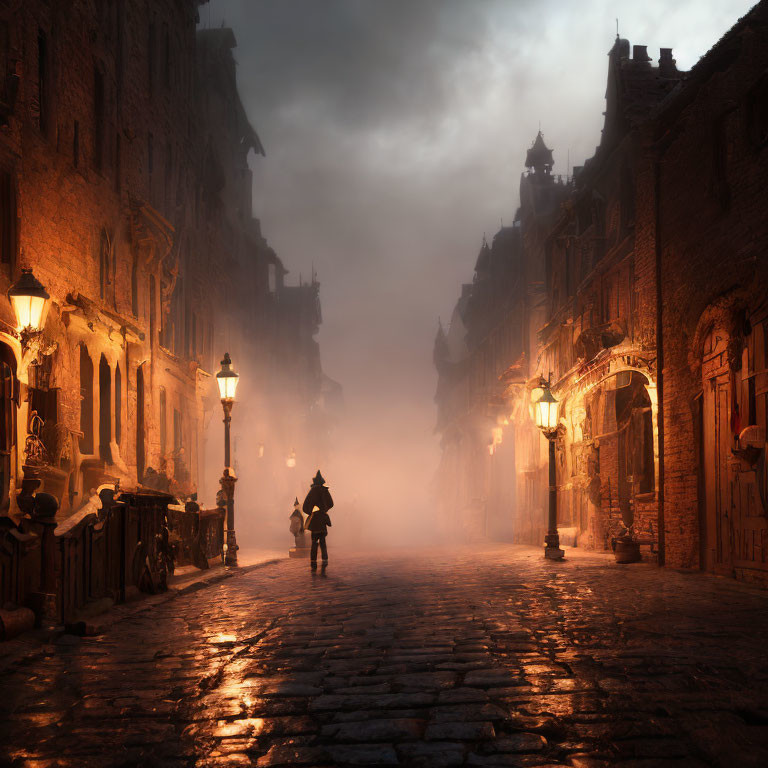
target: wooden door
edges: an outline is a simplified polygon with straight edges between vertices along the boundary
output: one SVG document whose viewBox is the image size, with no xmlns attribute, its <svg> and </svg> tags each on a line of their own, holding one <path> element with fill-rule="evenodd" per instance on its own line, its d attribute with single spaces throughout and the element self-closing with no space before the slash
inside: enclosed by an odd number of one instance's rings
<svg viewBox="0 0 768 768">
<path fill-rule="evenodd" d="M 14 371 L 9 363 L 0 358 L 0 511 L 5 512 L 10 508 L 10 491 L 12 476 L 12 462 L 13 450 L 16 444 L 16 405 L 15 394 L 17 390 Z"/>
<path fill-rule="evenodd" d="M 728 469 L 731 438 L 730 431 L 730 379 L 726 375 L 717 377 L 713 387 L 715 407 L 716 450 L 714 472 L 716 487 L 715 511 L 716 519 L 716 557 L 715 570 L 720 571 L 730 571 L 732 567 L 732 554 L 733 547 L 732 524 L 730 513 L 730 481 Z"/>
<path fill-rule="evenodd" d="M 705 504 L 705 525 L 702 534 L 704 539 L 705 569 L 718 572 L 731 572 L 733 567 L 733 538 L 731 514 L 731 486 L 729 474 L 729 466 L 731 442 L 730 426 L 731 406 L 730 381 L 726 355 L 727 336 L 714 331 L 706 339 L 702 368 L 703 380 L 703 403 L 702 446 Z"/>
</svg>

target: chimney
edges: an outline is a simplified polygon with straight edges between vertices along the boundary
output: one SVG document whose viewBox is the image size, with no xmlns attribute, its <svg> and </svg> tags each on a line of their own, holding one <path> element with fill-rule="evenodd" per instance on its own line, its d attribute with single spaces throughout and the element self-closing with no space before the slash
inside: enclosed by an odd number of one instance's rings
<svg viewBox="0 0 768 768">
<path fill-rule="evenodd" d="M 672 57 L 672 48 L 660 48 L 659 69 L 659 74 L 663 77 L 676 77 L 678 72 L 676 66 L 676 60 Z"/>
<path fill-rule="evenodd" d="M 643 45 L 633 45 L 633 62 L 646 65 L 651 60 L 647 53 L 647 46 Z"/>
</svg>

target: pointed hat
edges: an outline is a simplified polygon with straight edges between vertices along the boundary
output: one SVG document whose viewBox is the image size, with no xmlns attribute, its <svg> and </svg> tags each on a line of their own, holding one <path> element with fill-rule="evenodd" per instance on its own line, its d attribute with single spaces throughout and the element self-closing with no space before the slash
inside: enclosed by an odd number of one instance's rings
<svg viewBox="0 0 768 768">
<path fill-rule="evenodd" d="M 313 479 L 313 484 L 316 485 L 324 485 L 325 481 L 321 474 L 320 470 L 318 469 L 317 473 Z"/>
<path fill-rule="evenodd" d="M 299 506 L 299 502 L 297 497 L 296 497 L 294 502 L 294 506 Z"/>
</svg>

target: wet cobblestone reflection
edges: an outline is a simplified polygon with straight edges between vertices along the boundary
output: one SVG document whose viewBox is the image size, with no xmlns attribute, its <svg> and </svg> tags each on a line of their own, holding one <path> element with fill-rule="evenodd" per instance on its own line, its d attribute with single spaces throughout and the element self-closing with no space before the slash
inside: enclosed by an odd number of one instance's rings
<svg viewBox="0 0 768 768">
<path fill-rule="evenodd" d="M 83 639 L 65 636 L 4 670 L 0 678 L 0 764 L 41 768 L 87 766 L 425 766 L 622 766 L 629 768 L 768 765 L 768 653 L 768 594 L 724 579 L 639 566 L 620 567 L 603 557 L 578 554 L 565 563 L 545 562 L 537 550 L 497 547 L 431 555 L 403 554 L 336 560 L 325 578 L 311 575 L 304 561 L 284 561 L 163 604 L 111 626 L 103 636 Z"/>
</svg>

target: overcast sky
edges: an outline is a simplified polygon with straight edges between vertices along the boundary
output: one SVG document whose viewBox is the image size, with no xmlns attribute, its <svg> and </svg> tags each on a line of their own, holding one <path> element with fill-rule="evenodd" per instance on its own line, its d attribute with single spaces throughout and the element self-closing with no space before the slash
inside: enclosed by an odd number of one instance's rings
<svg viewBox="0 0 768 768">
<path fill-rule="evenodd" d="M 366 417 L 374 426 L 380 451 L 367 454 L 379 462 L 394 452 L 390 438 L 400 436 L 402 454 L 389 466 L 392 473 L 405 459 L 418 474 L 431 474 L 434 455 L 422 452 L 434 424 L 432 347 L 438 316 L 448 319 L 462 282 L 471 281 L 473 264 L 484 233 L 491 237 L 503 222 L 513 221 L 525 153 L 540 127 L 554 153 L 556 174 L 592 155 L 602 127 L 607 57 L 617 30 L 633 44 L 644 44 L 655 61 L 660 47 L 672 47 L 679 67 L 690 68 L 753 3 L 746 0 L 618 0 L 213 0 L 201 10 L 201 26 L 231 25 L 237 38 L 238 79 L 244 105 L 266 148 L 266 157 L 255 161 L 254 207 L 269 241 L 290 271 L 289 279 L 309 276 L 313 264 L 320 279 L 324 322 L 319 338 L 326 372 L 343 384 L 351 416 L 363 431 Z"/>
</svg>

